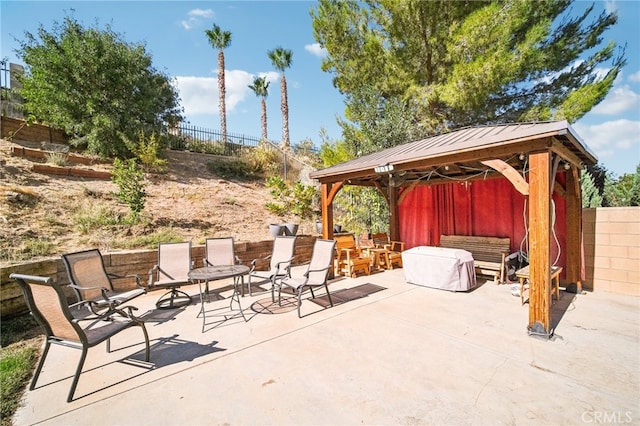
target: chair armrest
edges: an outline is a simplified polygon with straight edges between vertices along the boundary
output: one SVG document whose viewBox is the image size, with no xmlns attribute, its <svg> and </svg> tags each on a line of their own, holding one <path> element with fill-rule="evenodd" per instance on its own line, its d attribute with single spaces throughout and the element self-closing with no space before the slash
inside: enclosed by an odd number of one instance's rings
<svg viewBox="0 0 640 426">
<path fill-rule="evenodd" d="M 154 272 L 158 270 L 159 266 L 160 265 L 156 264 L 149 270 L 148 275 L 148 287 L 152 287 L 153 283 L 153 278 Z"/>
<path fill-rule="evenodd" d="M 281 268 L 283 268 L 286 274 L 286 275 L 290 275 L 290 271 L 292 262 L 295 257 L 296 256 L 292 256 L 292 257 L 286 260 L 279 262 L 277 262 L 275 266 L 277 275 Z M 281 265 L 286 265 L 284 266 Z"/>
<path fill-rule="evenodd" d="M 101 290 L 101 294 L 103 298 L 106 302 L 111 302 L 107 294 L 108 290 L 107 288 L 99 286 L 94 286 L 88 287 L 84 286 L 80 286 L 73 284 L 69 284 L 68 286 L 79 291 L 88 290 L 100 289 Z M 80 298 L 79 294 L 77 298 Z"/>
<path fill-rule="evenodd" d="M 136 286 L 139 288 L 143 288 L 141 284 L 141 280 L 139 275 L 135 274 L 118 275 L 118 274 L 111 273 L 107 273 L 107 276 L 112 279 L 117 279 L 134 278 L 136 282 Z"/>
<path fill-rule="evenodd" d="M 404 251 L 404 247 L 405 243 L 400 241 L 391 241 L 390 245 L 390 249 L 393 251 Z M 398 245 L 400 246 L 400 250 L 397 250 L 396 247 Z"/>
<path fill-rule="evenodd" d="M 254 271 L 255 271 L 257 264 L 258 261 L 264 261 L 270 259 L 272 255 L 271 254 L 267 256 L 260 258 L 256 258 L 251 261 L 251 265 L 249 273 L 251 273 Z"/>
<path fill-rule="evenodd" d="M 327 270 L 332 266 L 328 265 L 327 267 L 319 269 L 312 270 L 308 270 L 302 275 L 308 278 L 309 274 L 313 272 L 322 272 Z"/>
</svg>

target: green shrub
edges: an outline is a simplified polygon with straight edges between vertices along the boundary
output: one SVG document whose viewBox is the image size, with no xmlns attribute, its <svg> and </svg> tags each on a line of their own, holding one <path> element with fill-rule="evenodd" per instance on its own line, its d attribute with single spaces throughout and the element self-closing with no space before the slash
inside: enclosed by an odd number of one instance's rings
<svg viewBox="0 0 640 426">
<path fill-rule="evenodd" d="M 136 219 L 144 208 L 147 194 L 145 190 L 144 174 L 141 168 L 139 168 L 135 160 L 131 159 L 126 162 L 116 158 L 114 162 L 114 166 L 112 180 L 119 187 L 119 191 L 116 195 L 120 201 L 128 205 L 131 211 L 131 216 Z"/>
<path fill-rule="evenodd" d="M 126 218 L 107 204 L 100 204 L 93 202 L 84 201 L 80 206 L 78 206 L 73 216 L 74 222 L 78 229 L 82 234 L 86 234 L 90 231 L 98 228 L 135 222 L 132 217 Z"/>
<path fill-rule="evenodd" d="M 215 155 L 225 155 L 225 146 L 222 142 L 218 141 L 209 141 L 193 140 L 189 140 L 184 145 L 186 150 L 193 152 L 203 153 Z"/>
<path fill-rule="evenodd" d="M 144 247 L 150 249 L 157 248 L 159 243 L 172 242 L 179 242 L 184 241 L 183 237 L 175 232 L 170 228 L 165 228 L 151 234 L 133 237 L 129 236 L 125 238 L 112 241 L 112 246 L 120 248 L 129 249 Z"/>
<path fill-rule="evenodd" d="M 167 142 L 163 142 L 163 138 L 159 136 L 154 132 L 147 138 L 143 130 L 138 131 L 138 141 L 132 141 L 124 135 L 121 135 L 127 147 L 140 161 L 143 168 L 148 171 L 153 172 L 165 172 L 168 168 L 168 160 L 160 158 L 160 153 L 167 147 Z"/>
<path fill-rule="evenodd" d="M 315 206 L 318 199 L 317 193 L 317 189 L 312 186 L 304 185 L 301 181 L 296 181 L 293 185 L 287 184 L 281 177 L 269 177 L 266 182 L 266 187 L 270 188 L 270 192 L 276 201 L 265 203 L 267 209 L 280 216 L 290 213 L 304 219 L 312 218 L 314 216 Z"/>
<path fill-rule="evenodd" d="M 266 177 L 279 176 L 283 161 L 282 155 L 279 151 L 264 143 L 263 143 L 256 147 L 249 149 L 243 151 L 242 158 L 248 165 L 255 174 L 262 175 Z"/>
<path fill-rule="evenodd" d="M 215 159 L 207 163 L 207 169 L 212 173 L 227 179 L 252 180 L 259 178 L 248 164 L 241 159 Z"/>
<path fill-rule="evenodd" d="M 65 154 L 61 152 L 51 152 L 46 155 L 46 161 L 48 164 L 52 164 L 58 166 L 66 166 L 68 163 L 68 156 Z"/>
</svg>

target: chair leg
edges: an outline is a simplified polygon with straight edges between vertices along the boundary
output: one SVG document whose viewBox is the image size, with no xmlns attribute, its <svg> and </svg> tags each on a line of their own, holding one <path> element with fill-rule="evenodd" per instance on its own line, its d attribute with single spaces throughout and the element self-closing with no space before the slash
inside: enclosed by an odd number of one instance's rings
<svg viewBox="0 0 640 426">
<path fill-rule="evenodd" d="M 331 297 L 328 287 L 327 283 L 325 281 L 325 287 L 329 302 L 330 302 L 330 306 L 333 307 L 333 303 Z"/>
<path fill-rule="evenodd" d="M 143 321 L 139 321 L 138 323 L 142 329 L 144 335 L 145 343 L 145 362 L 149 362 L 150 358 L 150 350 L 149 339 L 147 331 L 145 325 Z"/>
<path fill-rule="evenodd" d="M 301 318 L 301 306 L 302 294 L 304 287 L 305 286 L 300 286 L 298 290 L 297 305 L 298 317 Z M 313 295 L 312 296 L 313 298 Z"/>
<path fill-rule="evenodd" d="M 82 350 L 82 354 L 77 367 L 71 387 L 68 395 L 67 402 L 71 402 L 73 399 L 73 395 L 75 391 L 78 382 L 82 369 L 84 363 L 88 352 L 88 348 L 83 346 Z"/>
<path fill-rule="evenodd" d="M 174 288 L 169 291 L 160 297 L 156 303 L 156 307 L 159 309 L 171 309 L 181 307 L 191 303 L 191 296 L 184 292 L 175 288 Z"/>
<path fill-rule="evenodd" d="M 36 369 L 33 376 L 29 389 L 32 390 L 34 389 L 42 369 L 51 344 L 48 340 L 46 340 L 42 351 L 42 354 L 39 361 Z"/>
</svg>

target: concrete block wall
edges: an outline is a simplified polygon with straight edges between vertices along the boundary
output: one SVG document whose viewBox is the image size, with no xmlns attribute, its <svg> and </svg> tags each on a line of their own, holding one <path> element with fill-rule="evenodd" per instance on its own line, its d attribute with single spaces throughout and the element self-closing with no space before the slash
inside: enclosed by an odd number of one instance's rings
<svg viewBox="0 0 640 426">
<path fill-rule="evenodd" d="M 631 295 L 640 296 L 640 207 L 615 207 L 609 208 L 583 209 L 583 228 L 585 267 L 586 278 L 582 286 L 588 290 L 612 292 Z"/>
</svg>

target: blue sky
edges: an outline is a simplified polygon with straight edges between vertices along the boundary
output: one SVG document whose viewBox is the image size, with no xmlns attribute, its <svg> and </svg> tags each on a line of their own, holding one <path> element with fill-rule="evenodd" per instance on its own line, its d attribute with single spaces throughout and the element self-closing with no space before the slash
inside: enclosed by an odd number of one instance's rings
<svg viewBox="0 0 640 426">
<path fill-rule="evenodd" d="M 49 31 L 69 13 L 85 26 L 97 25 L 102 28 L 108 24 L 128 42 L 140 42 L 145 44 L 156 68 L 175 78 L 187 119 L 191 124 L 212 129 L 219 129 L 217 81 L 217 53 L 209 44 L 204 31 L 215 23 L 232 34 L 231 46 L 225 50 L 227 98 L 227 127 L 229 132 L 260 136 L 260 101 L 248 87 L 256 75 L 266 75 L 271 83 L 267 100 L 269 138 L 278 142 L 282 137 L 279 78 L 267 55 L 267 51 L 279 46 L 293 51 L 293 66 L 285 71 L 288 85 L 290 140 L 295 144 L 308 137 L 318 144 L 320 130 L 324 128 L 331 139 L 340 139 L 341 133 L 335 118 L 344 114 L 344 99 L 332 85 L 332 76 L 320 70 L 322 51 L 313 38 L 309 11 L 315 2 L 301 1 L 12 1 L 2 0 L 0 7 L 1 39 L 1 58 L 8 57 L 10 62 L 22 63 L 13 50 L 19 45 L 14 39 L 23 40 L 25 31 L 36 33 L 40 23 Z M 615 174 L 633 173 L 640 160 L 640 60 L 640 2 L 630 1 L 596 2 L 596 14 L 605 9 L 619 11 L 619 24 L 604 35 L 605 42 L 612 39 L 622 45 L 627 44 L 627 64 L 607 98 L 573 126 L 606 168 Z M 579 1 L 573 7 L 576 14 L 592 3 Z"/>
</svg>

